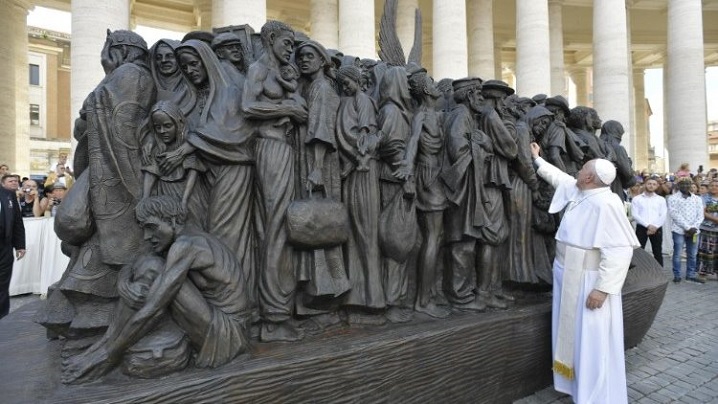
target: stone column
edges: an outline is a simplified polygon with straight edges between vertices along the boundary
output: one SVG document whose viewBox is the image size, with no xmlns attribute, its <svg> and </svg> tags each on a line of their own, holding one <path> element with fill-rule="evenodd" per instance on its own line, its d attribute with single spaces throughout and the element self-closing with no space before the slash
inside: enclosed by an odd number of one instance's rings
<svg viewBox="0 0 718 404">
<path fill-rule="evenodd" d="M 0 37 L 5 39 L 0 42 L 0 68 L 3 73 L 3 78 L 0 82 L 0 135 L 0 164 L 8 164 L 11 172 L 25 175 L 29 174 L 29 106 L 28 93 L 27 30 L 26 22 L 27 12 L 30 6 L 27 1 L 11 0 L 6 2 L 0 15 Z"/>
<path fill-rule="evenodd" d="M 551 96 L 560 95 L 567 97 L 568 93 L 566 83 L 566 76 L 564 66 L 564 48 L 563 37 L 562 8 L 563 0 L 549 0 L 549 18 L 550 40 L 551 76 Z"/>
<path fill-rule="evenodd" d="M 15 145 L 15 166 L 12 172 L 20 174 L 29 174 L 30 168 L 30 141 L 29 132 L 30 128 L 29 111 L 29 75 L 28 52 L 27 17 L 28 11 L 31 6 L 29 2 L 25 1 L 15 1 L 15 14 L 19 17 L 15 24 L 14 40 L 15 48 L 15 65 L 16 75 L 15 79 L 16 87 L 16 93 L 15 100 L 16 104 Z M 46 126 L 47 118 L 47 109 L 45 109 L 45 116 L 40 115 L 41 124 Z"/>
<path fill-rule="evenodd" d="M 604 122 L 611 120 L 619 121 L 623 126 L 625 130 L 622 143 L 629 155 L 633 156 L 632 151 L 631 104 L 631 91 L 630 87 L 626 12 L 626 5 L 625 0 L 594 0 L 593 13 L 593 75 L 594 107 Z"/>
<path fill-rule="evenodd" d="M 399 0 L 397 8 L 397 19 L 396 23 L 397 33 L 405 55 L 407 59 L 411 51 L 414 42 L 415 18 L 416 9 L 420 8 L 418 0 Z"/>
<path fill-rule="evenodd" d="M 211 31 L 212 27 L 212 7 L 213 3 L 212 0 L 196 0 L 195 4 L 199 21 L 198 22 L 198 28 L 203 31 Z"/>
<path fill-rule="evenodd" d="M 689 163 L 694 171 L 701 164 L 707 167 L 709 160 L 707 149 L 706 101 L 702 9 L 702 0 L 668 0 L 667 53 L 668 72 L 666 93 L 669 100 L 667 107 L 667 130 L 670 170 L 676 170 L 679 165 L 685 162 Z"/>
<path fill-rule="evenodd" d="M 587 73 L 586 68 L 578 67 L 570 69 L 570 76 L 572 80 L 576 86 L 576 101 L 577 105 L 589 106 L 588 91 Z"/>
<path fill-rule="evenodd" d="M 310 4 L 311 38 L 322 44 L 327 48 L 333 49 L 337 49 L 339 45 L 338 6 L 337 0 L 311 0 Z"/>
<path fill-rule="evenodd" d="M 450 78 L 457 79 L 467 76 L 468 72 L 467 24 L 466 19 L 466 0 L 435 0 L 433 4 L 433 19 L 432 23 L 433 39 L 433 75 L 435 79 Z"/>
<path fill-rule="evenodd" d="M 266 4 L 266 0 L 245 0 L 241 1 L 233 0 L 224 0 L 221 9 L 221 16 L 218 21 L 214 21 L 218 14 L 213 12 L 213 25 L 216 27 L 223 26 L 249 24 L 258 33 L 267 19 Z M 219 0 L 214 0 L 215 5 Z"/>
<path fill-rule="evenodd" d="M 94 0 L 73 0 L 71 4 L 72 26 L 71 59 L 72 72 L 71 77 L 71 100 L 72 108 L 71 125 L 74 125 L 74 121 L 79 115 L 79 111 L 83 102 L 88 95 L 100 82 L 104 78 L 105 74 L 101 64 L 101 51 L 105 42 L 107 30 L 128 29 L 130 13 L 129 0 L 116 0 L 101 2 Z M 75 145 L 73 138 L 73 150 Z"/>
<path fill-rule="evenodd" d="M 516 88 L 515 66 L 511 66 L 506 69 L 502 71 L 500 75 L 496 77 L 498 77 L 503 81 L 507 83 L 510 87 L 515 88 Z"/>
<path fill-rule="evenodd" d="M 494 45 L 494 73 L 493 78 L 499 79 L 498 78 L 502 77 L 503 71 L 502 45 L 503 40 L 497 39 Z"/>
<path fill-rule="evenodd" d="M 635 131 L 634 129 L 635 137 L 634 139 L 635 149 L 634 169 L 639 170 L 649 167 L 649 154 L 650 142 L 648 130 L 648 120 L 645 95 L 644 69 L 633 69 L 633 80 L 635 99 Z"/>
<path fill-rule="evenodd" d="M 224 22 L 224 4 L 225 0 L 212 0 L 212 27 L 221 27 L 226 25 Z"/>
<path fill-rule="evenodd" d="M 493 0 L 476 0 L 467 2 L 467 7 L 469 38 L 468 37 L 469 49 L 469 75 L 473 76 L 477 76 L 483 79 L 489 79 L 500 77 L 496 75 L 495 52 L 495 43 L 493 21 Z"/>
<path fill-rule="evenodd" d="M 338 0 L 339 27 L 339 50 L 348 55 L 356 56 L 362 58 L 378 58 L 376 51 L 376 42 L 375 23 L 374 0 Z"/>
<path fill-rule="evenodd" d="M 548 4 L 547 0 L 516 0 L 517 13 L 516 18 L 516 81 L 517 91 L 521 96 L 530 97 L 539 93 L 551 94 L 551 70 Z"/>
</svg>

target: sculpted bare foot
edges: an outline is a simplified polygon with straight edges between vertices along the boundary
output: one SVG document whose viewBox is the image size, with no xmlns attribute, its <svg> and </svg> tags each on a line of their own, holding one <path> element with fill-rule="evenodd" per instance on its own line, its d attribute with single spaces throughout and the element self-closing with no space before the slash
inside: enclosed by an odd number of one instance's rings
<svg viewBox="0 0 718 404">
<path fill-rule="evenodd" d="M 383 325 L 386 323 L 386 319 L 383 315 L 379 314 L 373 314 L 354 312 L 350 312 L 347 317 L 347 322 L 351 325 Z"/>
<path fill-rule="evenodd" d="M 97 349 L 95 350 L 89 350 L 83 353 L 64 360 L 62 366 L 62 382 L 66 384 L 76 384 L 89 382 L 97 379 L 111 370 L 114 364 L 109 360 L 109 356 L 105 349 Z"/>
<path fill-rule="evenodd" d="M 500 290 L 495 292 L 495 296 L 506 301 L 508 301 L 512 302 L 516 300 L 514 296 L 508 292 L 507 292 L 503 290 Z"/>
<path fill-rule="evenodd" d="M 385 315 L 388 320 L 393 323 L 402 323 L 407 322 L 412 320 L 413 316 L 413 311 L 408 308 L 404 308 L 396 306 L 391 306 L 387 311 Z"/>
<path fill-rule="evenodd" d="M 467 303 L 452 303 L 453 308 L 459 311 L 482 312 L 486 310 L 486 305 L 477 295 L 474 299 Z"/>
<path fill-rule="evenodd" d="M 301 340 L 304 336 L 304 332 L 285 321 L 280 323 L 264 323 L 261 328 L 260 335 L 260 340 L 264 342 L 275 342 L 279 341 L 284 342 L 291 342 Z"/>
<path fill-rule="evenodd" d="M 504 309 L 508 308 L 508 304 L 499 299 L 493 294 L 489 292 L 480 291 L 480 298 L 484 303 L 487 307 L 500 309 Z"/>
<path fill-rule="evenodd" d="M 435 318 L 445 318 L 449 316 L 451 312 L 447 307 L 437 306 L 434 302 L 430 302 L 423 306 L 417 303 L 414 308 L 418 312 L 423 313 Z"/>
</svg>

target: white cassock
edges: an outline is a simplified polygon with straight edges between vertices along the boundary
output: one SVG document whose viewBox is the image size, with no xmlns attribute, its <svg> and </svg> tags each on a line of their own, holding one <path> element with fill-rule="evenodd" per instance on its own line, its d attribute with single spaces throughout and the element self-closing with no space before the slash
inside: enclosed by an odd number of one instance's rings
<svg viewBox="0 0 718 404">
<path fill-rule="evenodd" d="M 640 245 L 628 220 L 622 200 L 607 187 L 582 191 L 577 188 L 575 179 L 542 159 L 537 158 L 538 174 L 556 189 L 549 211 L 554 214 L 565 208 L 564 215 L 556 235 L 557 245 L 553 271 L 554 280 L 553 287 L 552 334 L 554 384 L 556 390 L 571 395 L 575 402 L 581 404 L 614 404 L 627 403 L 621 291 L 633 254 L 633 249 Z M 587 296 L 594 289 L 609 293 L 601 309 L 590 310 L 586 306 Z"/>
</svg>

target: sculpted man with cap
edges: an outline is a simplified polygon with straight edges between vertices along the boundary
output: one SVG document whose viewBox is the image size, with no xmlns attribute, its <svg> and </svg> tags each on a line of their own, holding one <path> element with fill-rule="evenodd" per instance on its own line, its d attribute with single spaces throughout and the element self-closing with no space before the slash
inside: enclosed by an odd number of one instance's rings
<svg viewBox="0 0 718 404">
<path fill-rule="evenodd" d="M 215 53 L 220 61 L 220 63 L 234 83 L 242 90 L 250 59 L 248 54 L 248 50 L 243 44 L 239 36 L 231 32 L 219 33 L 212 41 L 211 44 L 212 49 Z"/>
<path fill-rule="evenodd" d="M 444 287 L 447 298 L 456 309 L 463 310 L 480 311 L 486 309 L 486 303 L 478 296 L 476 280 L 476 261 L 477 241 L 483 239 L 484 235 L 483 229 L 492 223 L 485 207 L 484 167 L 490 157 L 491 149 L 491 139 L 482 131 L 477 128 L 476 114 L 482 109 L 481 103 L 483 99 L 481 94 L 482 82 L 480 78 L 466 78 L 452 81 L 453 97 L 456 104 L 446 116 L 443 127 L 446 138 L 446 162 L 440 175 L 445 187 L 449 203 L 445 215 L 445 239 L 449 256 L 447 264 L 448 268 L 444 277 Z"/>
<path fill-rule="evenodd" d="M 606 159 L 596 159 L 586 162 L 575 179 L 539 157 L 540 147 L 532 142 L 532 156 L 537 167 L 537 174 L 556 188 L 549 212 L 554 213 L 564 210 L 563 218 L 556 234 L 557 246 L 554 264 L 552 334 L 554 385 L 556 390 L 571 395 L 575 403 L 627 403 L 627 395 L 624 356 L 621 290 L 633 255 L 633 249 L 640 246 L 625 213 L 622 201 L 608 188 L 616 176 L 616 168 Z"/>
</svg>

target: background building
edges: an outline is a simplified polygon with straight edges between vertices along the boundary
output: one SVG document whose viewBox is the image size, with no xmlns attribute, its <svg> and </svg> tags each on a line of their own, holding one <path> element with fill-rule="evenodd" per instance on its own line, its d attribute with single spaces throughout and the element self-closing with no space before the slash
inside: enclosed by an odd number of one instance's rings
<svg viewBox="0 0 718 404">
<path fill-rule="evenodd" d="M 623 142 L 638 169 L 659 165 L 652 156 L 643 72 L 650 68 L 664 68 L 664 137 L 669 159 L 675 162 L 689 161 L 694 166 L 708 164 L 705 67 L 718 65 L 718 27 L 704 22 L 718 20 L 718 0 L 399 0 L 397 27 L 406 53 L 410 52 L 414 27 L 414 9 L 419 7 L 423 16 L 423 64 L 436 78 L 474 76 L 505 79 L 524 96 L 539 93 L 567 95 L 573 104 L 594 106 L 604 120 L 619 120 L 627 130 Z M 257 29 L 268 19 L 279 19 L 328 46 L 362 57 L 376 57 L 378 26 L 385 0 L 105 0 L 0 0 L 0 34 L 7 40 L 1 44 L 3 71 L 10 72 L 0 91 L 9 96 L 0 98 L 0 161 L 8 162 L 15 172 L 32 172 L 67 145 L 75 115 L 85 97 L 104 76 L 98 59 L 107 29 L 134 29 L 140 25 L 179 32 L 248 23 Z M 72 14 L 71 36 L 26 27 L 26 14 L 35 6 L 64 10 Z M 37 72 L 40 84 L 27 84 Z"/>
</svg>

